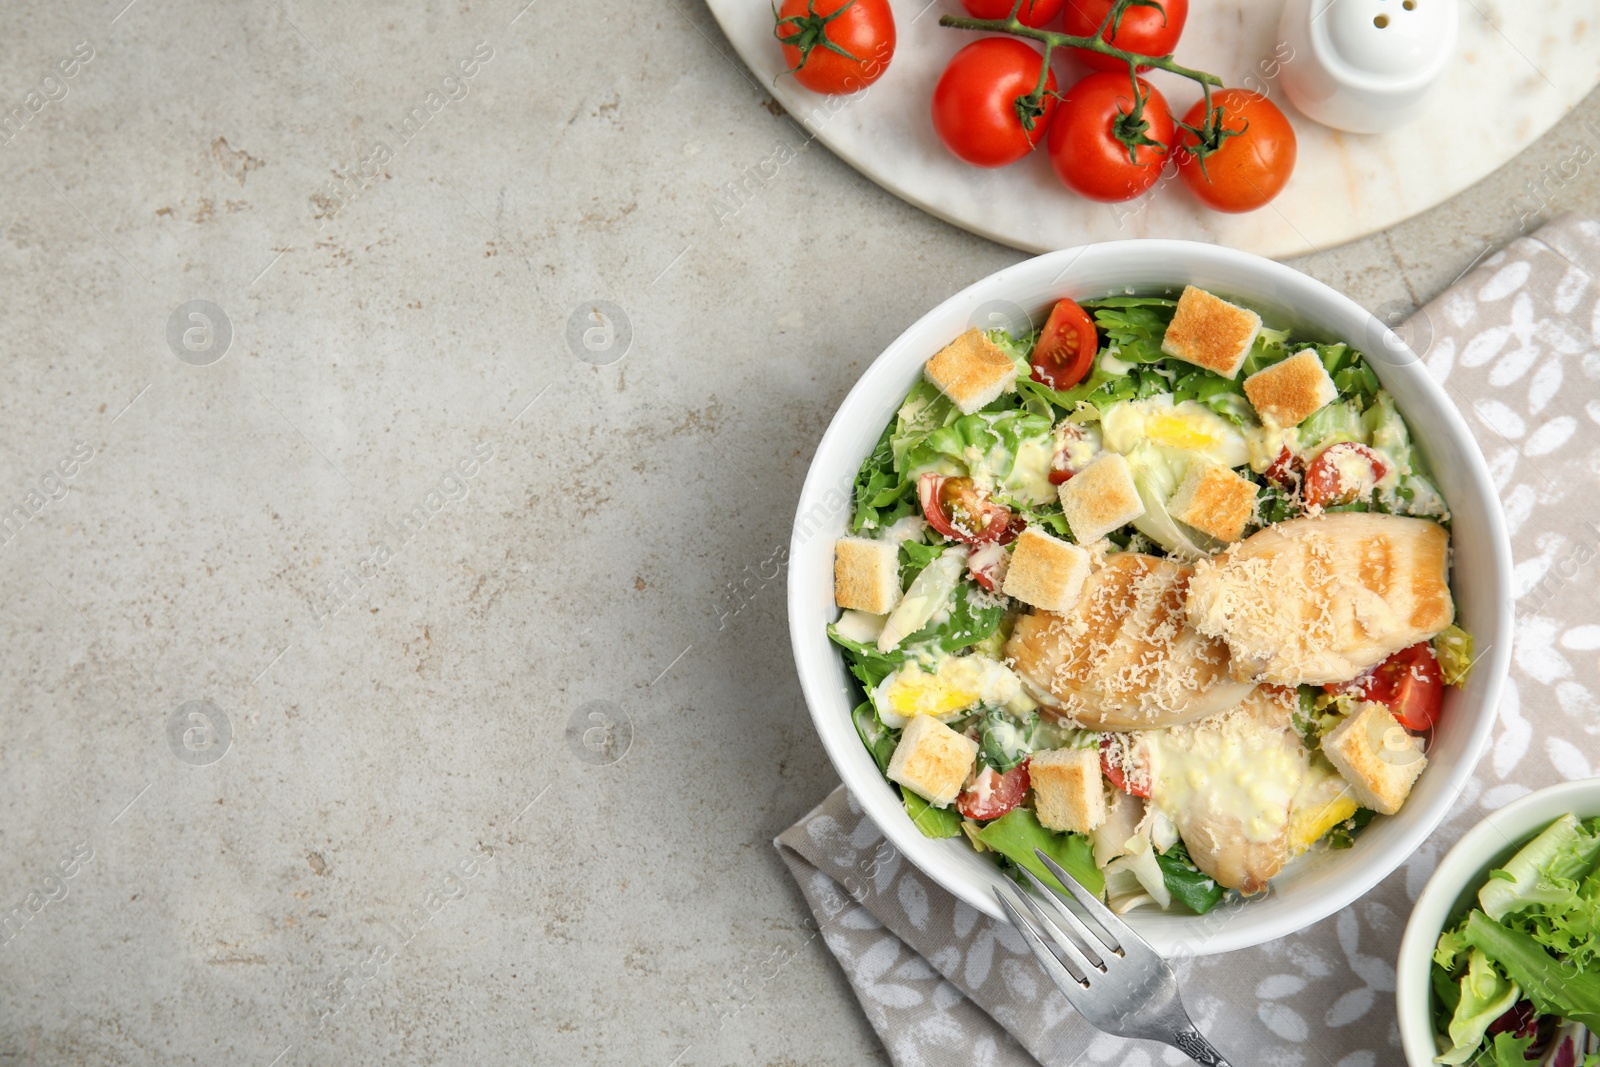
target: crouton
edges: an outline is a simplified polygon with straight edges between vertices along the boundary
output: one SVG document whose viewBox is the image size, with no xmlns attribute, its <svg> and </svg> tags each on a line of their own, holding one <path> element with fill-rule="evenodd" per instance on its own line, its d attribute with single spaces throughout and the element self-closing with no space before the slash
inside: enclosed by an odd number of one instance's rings
<svg viewBox="0 0 1600 1067">
<path fill-rule="evenodd" d="M 1307 349 L 1249 376 L 1242 383 L 1245 394 L 1260 415 L 1284 428 L 1296 426 L 1311 414 L 1337 398 L 1338 389 L 1324 367 L 1321 359 L 1313 349 Z"/>
<path fill-rule="evenodd" d="M 1176 312 L 1164 335 L 1161 347 L 1163 353 L 1212 371 L 1233 380 L 1261 330 L 1261 319 L 1257 313 L 1229 303 L 1203 290 L 1187 285 L 1178 302 Z"/>
<path fill-rule="evenodd" d="M 1060 613 L 1071 609 L 1079 597 L 1089 570 L 1089 553 L 1079 546 L 1060 540 L 1030 525 L 1017 539 L 1002 589 L 1002 593 L 1042 610 Z"/>
<path fill-rule="evenodd" d="M 1191 462 L 1185 478 L 1169 502 L 1167 508 L 1173 517 L 1212 537 L 1228 542 L 1238 541 L 1254 514 L 1257 491 L 1255 483 L 1227 468 L 1203 461 Z"/>
<path fill-rule="evenodd" d="M 1087 833 L 1099 827 L 1108 815 L 1098 749 L 1062 749 L 1034 753 L 1029 762 L 1029 777 L 1035 800 L 1035 813 L 1042 825 L 1050 830 Z"/>
<path fill-rule="evenodd" d="M 898 568 L 898 546 L 893 542 L 857 537 L 847 537 L 837 540 L 835 550 L 835 600 L 839 607 L 863 612 L 873 615 L 884 615 L 893 609 L 901 595 Z"/>
<path fill-rule="evenodd" d="M 1086 545 L 1143 515 L 1146 509 L 1139 496 L 1128 463 L 1122 455 L 1106 451 L 1059 488 L 1059 496 L 1066 520 L 1074 538 L 1080 545 Z"/>
<path fill-rule="evenodd" d="M 945 808 L 957 797 L 971 771 L 979 748 L 978 744 L 929 715 L 915 715 L 904 729 L 886 771 L 888 778 L 920 796 L 935 807 Z"/>
<path fill-rule="evenodd" d="M 1349 785 L 1360 804 L 1388 816 L 1398 812 L 1427 762 L 1420 741 L 1405 730 L 1383 704 L 1370 701 L 1363 703 L 1322 740 L 1322 751 Z"/>
<path fill-rule="evenodd" d="M 963 414 L 971 415 L 1004 393 L 1014 390 L 1019 368 L 1015 361 L 997 346 L 981 331 L 974 327 L 936 354 L 925 365 L 925 376 L 942 392 L 953 401 Z"/>
</svg>

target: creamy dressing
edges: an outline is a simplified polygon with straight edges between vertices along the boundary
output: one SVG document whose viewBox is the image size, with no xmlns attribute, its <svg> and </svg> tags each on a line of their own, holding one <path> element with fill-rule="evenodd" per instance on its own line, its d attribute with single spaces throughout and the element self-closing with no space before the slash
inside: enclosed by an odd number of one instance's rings
<svg viewBox="0 0 1600 1067">
<path fill-rule="evenodd" d="M 1269 842 L 1277 838 L 1287 826 L 1290 810 L 1304 773 L 1304 755 L 1267 738 L 1259 745 L 1248 734 L 1261 732 L 1241 716 L 1223 725 L 1151 731 L 1145 738 L 1152 779 L 1152 801 L 1175 823 L 1187 812 L 1203 811 L 1218 819 L 1236 820 L 1243 834 L 1253 841 Z"/>
</svg>

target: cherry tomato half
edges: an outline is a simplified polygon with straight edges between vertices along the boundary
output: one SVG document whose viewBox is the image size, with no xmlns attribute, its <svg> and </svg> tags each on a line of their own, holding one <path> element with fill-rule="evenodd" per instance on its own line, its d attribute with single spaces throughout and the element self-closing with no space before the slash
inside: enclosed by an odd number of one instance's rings
<svg viewBox="0 0 1600 1067">
<path fill-rule="evenodd" d="M 896 38 L 895 24 L 888 0 L 783 0 L 774 31 L 781 44 L 784 59 L 796 80 L 807 89 L 824 94 L 853 93 L 873 83 L 886 71 L 894 53 Z"/>
<path fill-rule="evenodd" d="M 1028 154 L 1044 136 L 1058 105 L 1054 73 L 1048 73 L 1045 83 L 1046 94 L 1035 111 L 1020 101 L 1036 90 L 1043 60 L 1041 54 L 1023 41 L 1013 37 L 989 37 L 972 42 L 954 55 L 937 83 L 932 98 L 932 118 L 935 129 L 945 146 L 962 161 L 981 167 L 1007 166 Z"/>
<path fill-rule="evenodd" d="M 1278 455 L 1267 468 L 1264 474 L 1268 481 L 1287 488 L 1292 488 L 1296 480 L 1300 477 L 1297 467 L 1296 458 L 1289 448 L 1285 446 L 1280 451 Z"/>
<path fill-rule="evenodd" d="M 1119 48 L 1146 56 L 1161 57 L 1172 54 L 1185 26 L 1188 13 L 1188 0 L 1162 0 L 1162 9 L 1138 6 L 1125 9 L 1113 36 L 1109 27 L 1100 39 Z M 1116 0 L 1074 0 L 1067 7 L 1064 23 L 1065 32 L 1074 36 L 1091 37 L 1104 22 Z M 1126 71 L 1127 65 L 1120 59 L 1084 49 L 1073 49 L 1074 53 L 1092 69 L 1108 71 Z M 1150 70 L 1148 66 L 1140 65 L 1139 71 Z"/>
<path fill-rule="evenodd" d="M 957 808 L 964 817 L 977 820 L 993 820 L 1010 812 L 1022 801 L 1030 785 L 1026 759 L 1008 772 L 1000 773 L 986 766 L 980 771 L 972 785 L 965 788 L 957 797 Z"/>
<path fill-rule="evenodd" d="M 1056 390 L 1064 390 L 1079 383 L 1087 374 L 1099 349 L 1096 328 L 1089 314 L 1073 300 L 1064 298 L 1056 303 L 1047 319 L 1031 357 L 1032 379 Z"/>
<path fill-rule="evenodd" d="M 1348 503 L 1365 497 L 1388 472 L 1388 466 L 1377 452 L 1365 445 L 1354 442 L 1340 442 L 1323 449 L 1310 464 L 1305 474 L 1304 499 L 1307 506 L 1326 506 Z"/>
<path fill-rule="evenodd" d="M 993 501 L 970 477 L 941 475 L 928 473 L 921 476 L 919 484 L 919 498 L 925 518 L 943 536 L 972 545 L 995 541 L 1006 543 L 1017 535 L 1011 528 L 1016 517 L 1010 509 Z"/>
<path fill-rule="evenodd" d="M 1002 541 L 994 541 L 975 547 L 968 556 L 968 566 L 969 572 L 977 583 L 990 592 L 998 592 L 1003 584 L 1010 561 L 1010 554 L 1004 549 Z"/>
<path fill-rule="evenodd" d="M 1030 27 L 1043 28 L 1060 13 L 1065 0 L 1028 0 L 1018 13 L 1019 21 Z M 963 5 L 971 17 L 986 19 L 1006 19 L 1015 5 L 1013 0 L 962 0 Z"/>
<path fill-rule="evenodd" d="M 1194 195 L 1213 210 L 1232 213 L 1252 211 L 1265 205 L 1282 191 L 1293 172 L 1298 152 L 1295 131 L 1281 110 L 1265 96 L 1239 88 L 1213 91 L 1213 103 L 1223 109 L 1222 130 L 1231 131 L 1216 150 L 1205 157 L 1203 169 L 1200 158 L 1192 151 L 1200 140 L 1189 130 L 1185 130 L 1177 158 L 1179 175 Z M 1200 128 L 1206 118 L 1203 98 L 1192 107 L 1182 120 L 1187 127 Z"/>
<path fill-rule="evenodd" d="M 1142 78 L 1136 80 L 1144 102 L 1142 114 L 1145 136 L 1157 143 L 1136 145 L 1131 160 L 1129 147 L 1118 137 L 1119 130 L 1133 136 L 1131 115 L 1137 107 L 1132 84 L 1125 73 L 1106 72 L 1089 75 L 1071 87 L 1063 98 L 1051 125 L 1047 146 L 1051 164 L 1061 181 L 1080 196 L 1103 202 L 1121 202 L 1141 195 L 1159 179 L 1175 137 L 1175 127 L 1166 100 Z"/>
<path fill-rule="evenodd" d="M 1368 699 L 1379 702 L 1388 707 L 1400 723 L 1409 731 L 1420 732 L 1427 730 L 1437 722 L 1442 705 L 1444 686 L 1442 671 L 1429 642 L 1422 642 L 1395 653 L 1349 686 Z"/>
<path fill-rule="evenodd" d="M 1125 735 L 1104 734 L 1100 742 L 1100 753 L 1102 772 L 1116 789 L 1133 796 L 1148 798 L 1150 794 L 1150 785 L 1147 774 L 1134 775 L 1135 781 L 1130 783 L 1120 758 L 1127 753 L 1129 741 Z"/>
</svg>

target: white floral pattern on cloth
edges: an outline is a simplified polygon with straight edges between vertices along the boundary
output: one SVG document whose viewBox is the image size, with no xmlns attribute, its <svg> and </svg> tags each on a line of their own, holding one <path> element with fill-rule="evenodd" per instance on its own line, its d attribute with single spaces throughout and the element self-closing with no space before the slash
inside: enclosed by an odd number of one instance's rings
<svg viewBox="0 0 1600 1067">
<path fill-rule="evenodd" d="M 1374 1067 L 1402 1062 L 1393 1003 L 1395 957 L 1407 914 L 1444 852 L 1486 813 L 1548 784 L 1600 774 L 1600 476 L 1600 223 L 1567 215 L 1492 256 L 1420 312 L 1409 336 L 1431 338 L 1422 360 L 1462 408 L 1492 470 L 1512 538 L 1517 625 L 1513 662 L 1492 744 L 1447 820 L 1407 863 L 1356 904 L 1298 934 L 1241 952 L 1176 962 L 1191 1017 L 1237 1062 L 1286 1067 Z M 902 1067 L 1099 1064 L 1141 1067 L 1189 1062 L 1174 1049 L 1102 1035 L 1080 1019 L 1044 978 L 1015 932 L 956 900 L 899 857 L 841 787 L 775 842 L 808 900 L 824 935 L 894 1063 Z"/>
</svg>

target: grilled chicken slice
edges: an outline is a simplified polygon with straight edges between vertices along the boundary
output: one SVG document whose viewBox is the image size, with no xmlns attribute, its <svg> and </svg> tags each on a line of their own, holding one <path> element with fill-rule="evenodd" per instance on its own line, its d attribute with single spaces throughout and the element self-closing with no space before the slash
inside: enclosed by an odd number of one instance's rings
<svg viewBox="0 0 1600 1067">
<path fill-rule="evenodd" d="M 1118 731 L 1153 729 L 1192 721 L 1234 707 L 1254 686 L 1230 678 L 1227 648 L 1221 641 L 1200 636 L 1184 620 L 1185 589 L 1192 570 L 1171 560 L 1135 553 L 1114 553 L 1088 577 L 1076 605 L 1066 615 L 1039 611 L 1019 619 L 1005 650 L 1008 660 L 1045 713 L 1092 729 Z"/>
<path fill-rule="evenodd" d="M 1395 652 L 1436 635 L 1453 621 L 1454 605 L 1447 582 L 1448 533 L 1430 520 L 1374 513 L 1345 512 L 1295 519 L 1268 527 L 1212 559 L 1199 562 L 1188 585 L 1186 618 L 1198 632 L 1227 642 L 1234 679 L 1284 685 L 1313 684 L 1348 681 Z"/>
<path fill-rule="evenodd" d="M 1155 805 L 1175 824 L 1196 866 L 1219 884 L 1248 895 L 1262 891 L 1287 862 L 1292 811 L 1308 765 L 1307 753 L 1291 724 L 1293 691 L 1257 688 L 1236 709 L 1193 724 L 1141 734 L 1138 742 L 1150 770 L 1150 803 Z"/>
</svg>

